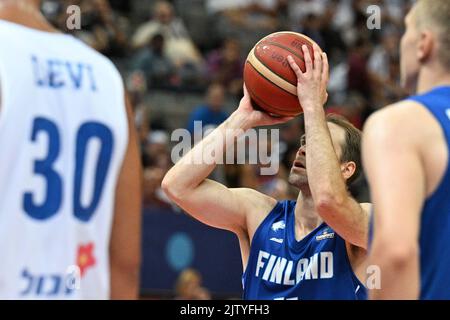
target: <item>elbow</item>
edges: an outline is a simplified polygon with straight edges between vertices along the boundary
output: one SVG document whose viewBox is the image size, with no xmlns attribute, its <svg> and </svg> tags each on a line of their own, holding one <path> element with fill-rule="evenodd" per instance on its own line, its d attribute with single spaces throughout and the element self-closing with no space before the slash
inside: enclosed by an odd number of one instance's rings
<svg viewBox="0 0 450 320">
<path fill-rule="evenodd" d="M 164 192 L 167 196 L 171 197 L 170 195 L 172 192 L 173 187 L 173 183 L 167 175 L 163 178 L 163 179 L 161 183 L 161 187 Z"/>
<path fill-rule="evenodd" d="M 316 198 L 314 202 L 316 211 L 321 215 L 325 215 L 330 214 L 337 213 L 337 211 L 345 205 L 345 201 L 346 197 L 338 195 L 332 192 L 321 192 Z"/>
<path fill-rule="evenodd" d="M 161 187 L 163 191 L 171 200 L 176 201 L 177 199 L 181 199 L 182 195 L 182 192 L 175 180 L 170 176 L 169 172 L 163 179 L 161 185 Z"/>
</svg>

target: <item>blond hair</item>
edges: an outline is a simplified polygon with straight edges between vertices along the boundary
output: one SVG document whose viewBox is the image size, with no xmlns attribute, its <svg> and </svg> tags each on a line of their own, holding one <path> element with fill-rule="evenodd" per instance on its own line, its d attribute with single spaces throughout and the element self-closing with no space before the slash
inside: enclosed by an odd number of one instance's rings
<svg viewBox="0 0 450 320">
<path fill-rule="evenodd" d="M 425 28 L 430 28 L 436 32 L 441 48 L 438 53 L 438 57 L 440 61 L 446 69 L 450 69 L 450 0 L 418 0 L 415 6 L 414 13 L 416 20 L 417 27 L 421 30 Z"/>
</svg>

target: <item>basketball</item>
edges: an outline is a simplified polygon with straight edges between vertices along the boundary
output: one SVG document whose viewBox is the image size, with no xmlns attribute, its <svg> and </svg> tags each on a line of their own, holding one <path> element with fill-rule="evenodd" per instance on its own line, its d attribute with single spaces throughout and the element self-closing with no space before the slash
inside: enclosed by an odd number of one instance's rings
<svg viewBox="0 0 450 320">
<path fill-rule="evenodd" d="M 305 67 L 302 49 L 302 45 L 307 45 L 313 60 L 313 45 L 315 42 L 310 38 L 299 33 L 291 32 L 276 32 L 265 37 L 256 44 L 250 52 L 245 63 L 244 74 L 244 82 L 251 97 L 253 106 L 257 109 L 261 109 L 273 115 L 280 116 L 296 116 L 303 112 L 297 97 L 297 78 L 290 66 L 287 58 L 290 54 L 304 73 Z"/>
</svg>

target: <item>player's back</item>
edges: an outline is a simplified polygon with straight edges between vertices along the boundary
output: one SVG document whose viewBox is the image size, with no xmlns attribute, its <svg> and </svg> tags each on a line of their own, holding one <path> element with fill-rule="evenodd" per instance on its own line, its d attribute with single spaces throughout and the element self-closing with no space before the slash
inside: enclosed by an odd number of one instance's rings
<svg viewBox="0 0 450 320">
<path fill-rule="evenodd" d="M 248 300 L 261 299 L 266 300 L 305 300 L 328 299 L 366 299 L 366 288 L 360 283 L 353 271 L 347 254 L 345 241 L 327 225 L 323 223 L 299 242 L 295 237 L 295 201 L 283 201 L 278 203 L 258 228 L 253 238 L 247 267 L 243 276 L 244 298 Z"/>
<path fill-rule="evenodd" d="M 439 185 L 434 193 L 427 198 L 422 211 L 420 237 L 420 247 L 421 299 L 450 299 L 450 246 L 448 245 L 450 240 L 450 199 L 449 195 L 450 185 L 450 167 L 447 162 L 447 167 Z M 420 103 L 433 114 L 434 118 L 438 121 L 444 133 L 447 147 L 450 153 L 450 86 L 441 86 L 421 95 L 410 97 L 409 99 Z"/>
<path fill-rule="evenodd" d="M 43 298 L 56 299 L 88 298 L 104 299 L 109 297 L 109 243 L 114 207 L 115 187 L 125 152 L 128 139 L 128 132 L 123 85 L 119 74 L 111 62 L 70 35 L 40 31 L 0 20 L 0 85 L 1 91 L 0 120 L 0 249 L 3 258 L 0 267 L 0 298 Z M 80 273 L 80 282 L 77 276 L 77 269 Z"/>
</svg>

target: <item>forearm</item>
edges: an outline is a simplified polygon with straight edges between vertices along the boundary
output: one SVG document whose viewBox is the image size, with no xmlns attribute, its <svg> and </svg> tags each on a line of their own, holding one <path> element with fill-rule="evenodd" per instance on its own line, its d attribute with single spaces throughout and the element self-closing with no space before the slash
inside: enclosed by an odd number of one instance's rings
<svg viewBox="0 0 450 320">
<path fill-rule="evenodd" d="M 175 188 L 181 192 L 194 189 L 203 182 L 223 159 L 226 150 L 229 145 L 233 144 L 235 139 L 246 131 L 250 127 L 244 117 L 235 112 L 229 118 L 206 137 L 178 161 L 166 175 L 163 182 L 167 187 L 168 185 L 173 192 Z"/>
<path fill-rule="evenodd" d="M 335 152 L 326 120 L 325 113 L 322 107 L 315 106 L 313 111 L 308 111 L 305 107 L 305 116 L 306 152 L 306 160 L 309 184 L 314 201 L 320 201 L 324 198 L 330 197 L 343 199 L 347 196 L 347 192 L 344 180 L 342 176 L 338 159 Z"/>
</svg>

